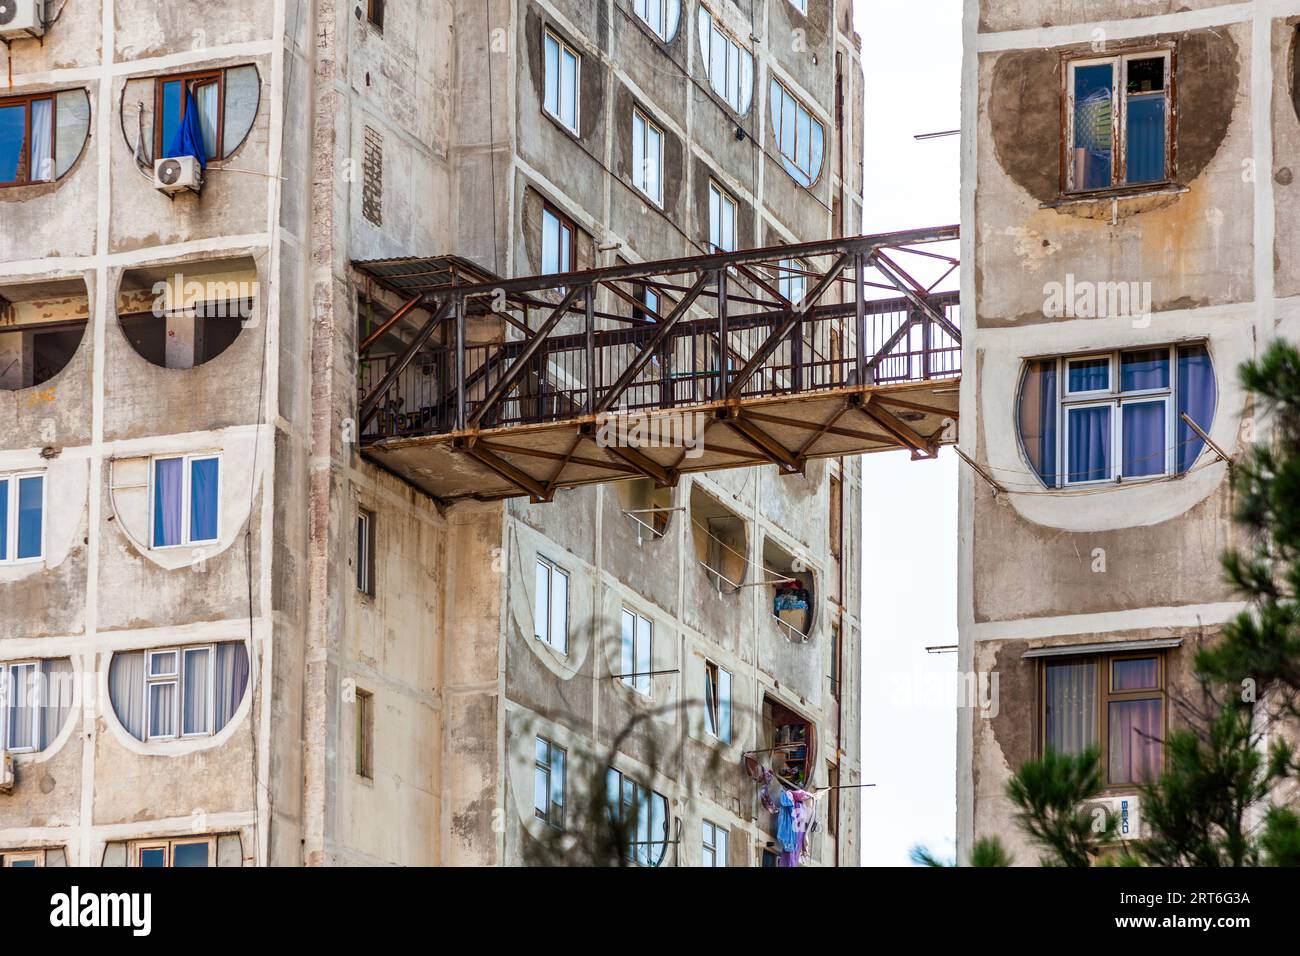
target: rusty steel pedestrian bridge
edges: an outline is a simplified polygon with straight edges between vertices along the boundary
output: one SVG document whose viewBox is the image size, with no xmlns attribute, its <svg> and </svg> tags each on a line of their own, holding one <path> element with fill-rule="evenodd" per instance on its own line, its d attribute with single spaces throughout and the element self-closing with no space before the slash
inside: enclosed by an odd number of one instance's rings
<svg viewBox="0 0 1300 956">
<path fill-rule="evenodd" d="M 365 296 L 358 325 L 358 429 L 363 455 L 444 503 L 523 496 L 545 502 L 560 488 L 637 477 L 672 485 L 682 473 L 772 464 L 786 472 L 801 472 L 810 459 L 901 449 L 925 458 L 956 438 L 961 351 L 957 293 L 955 248 L 956 226 L 613 266 L 563 274 L 499 280 L 458 256 L 354 262 Z"/>
</svg>

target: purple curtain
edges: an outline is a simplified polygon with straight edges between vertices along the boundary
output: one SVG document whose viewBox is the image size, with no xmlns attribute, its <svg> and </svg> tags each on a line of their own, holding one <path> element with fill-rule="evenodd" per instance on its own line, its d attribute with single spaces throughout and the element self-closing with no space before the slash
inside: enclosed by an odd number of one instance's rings
<svg viewBox="0 0 1300 956">
<path fill-rule="evenodd" d="M 1178 348 L 1178 355 L 1177 419 L 1176 440 L 1178 473 L 1186 472 L 1198 458 L 1205 444 L 1180 417 L 1184 412 L 1206 433 L 1212 424 L 1216 403 L 1216 384 L 1207 349 L 1203 344 Z"/>
<path fill-rule="evenodd" d="M 1123 448 L 1122 477 L 1133 478 L 1165 474 L 1166 444 L 1165 400 L 1151 402 L 1132 402 L 1122 405 Z"/>
<path fill-rule="evenodd" d="M 1109 783 L 1113 785 L 1142 783 L 1152 780 L 1159 774 L 1162 754 L 1162 705 L 1159 699 L 1111 701 L 1108 711 L 1109 741 Z"/>
<path fill-rule="evenodd" d="M 181 527 L 183 503 L 183 490 L 184 464 L 183 459 L 175 458 L 155 461 L 154 504 L 154 547 L 181 544 Z"/>
<path fill-rule="evenodd" d="M 1019 421 L 1023 448 L 1038 476 L 1049 488 L 1057 485 L 1056 452 L 1057 412 L 1056 395 L 1056 360 L 1043 360 L 1029 363 L 1020 398 Z"/>
<path fill-rule="evenodd" d="M 1069 470 L 1068 481 L 1075 482 L 1102 480 L 1110 477 L 1111 443 L 1111 405 L 1072 408 L 1068 415 Z"/>
<path fill-rule="evenodd" d="M 247 688 L 249 676 L 249 660 L 246 645 L 241 642 L 216 644 L 215 675 L 215 715 L 213 733 L 218 732 L 230 721 L 240 704 Z"/>
</svg>

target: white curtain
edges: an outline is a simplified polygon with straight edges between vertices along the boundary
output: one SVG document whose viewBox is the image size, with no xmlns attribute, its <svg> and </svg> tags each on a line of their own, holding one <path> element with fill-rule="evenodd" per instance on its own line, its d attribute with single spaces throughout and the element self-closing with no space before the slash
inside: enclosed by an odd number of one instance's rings
<svg viewBox="0 0 1300 956">
<path fill-rule="evenodd" d="M 213 732 L 218 732 L 230 721 L 242 701 L 249 680 L 249 660 L 246 647 L 242 642 L 217 644 L 215 663 L 215 716 Z"/>
<path fill-rule="evenodd" d="M 217 132 L 219 117 L 219 85 L 213 82 L 202 85 L 194 90 L 195 101 L 199 111 L 199 118 L 203 139 L 204 151 L 209 162 L 220 158 L 217 154 Z"/>
<path fill-rule="evenodd" d="M 144 681 L 145 653 L 141 650 L 115 653 L 110 664 L 109 681 L 110 698 L 114 711 L 125 729 L 133 736 L 140 740 L 144 739 L 145 710 L 144 705 Z"/>
<path fill-rule="evenodd" d="M 182 734 L 202 734 L 211 732 L 210 721 L 212 702 L 210 698 L 212 651 L 206 648 L 186 650 L 184 655 L 183 676 L 183 721 Z"/>
<path fill-rule="evenodd" d="M 32 182 L 53 180 L 54 173 L 52 130 L 53 100 L 33 100 L 31 104 L 31 125 L 32 131 L 30 161 L 30 178 Z"/>
<path fill-rule="evenodd" d="M 1097 731 L 1096 691 L 1097 685 L 1097 663 L 1092 660 L 1048 665 L 1046 671 L 1046 743 L 1057 752 L 1063 754 L 1077 754 L 1096 743 Z"/>
<path fill-rule="evenodd" d="M 73 697 L 73 670 L 71 660 L 67 658 L 43 661 L 41 667 L 44 687 L 41 702 L 42 707 L 40 732 L 41 736 L 40 749 L 48 747 L 58 735 L 71 708 Z"/>
</svg>

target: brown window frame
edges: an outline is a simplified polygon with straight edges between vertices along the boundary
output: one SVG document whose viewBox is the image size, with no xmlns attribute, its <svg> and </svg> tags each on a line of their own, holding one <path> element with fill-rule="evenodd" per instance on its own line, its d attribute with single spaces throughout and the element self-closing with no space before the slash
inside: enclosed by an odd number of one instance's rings
<svg viewBox="0 0 1300 956">
<path fill-rule="evenodd" d="M 1166 758 L 1164 743 L 1168 736 L 1169 714 L 1167 676 L 1167 654 L 1162 650 L 1152 650 L 1040 658 L 1037 678 L 1038 694 L 1038 755 L 1042 756 L 1046 749 L 1047 731 L 1047 714 L 1046 675 L 1048 666 L 1084 663 L 1092 663 L 1096 668 L 1096 712 L 1094 718 L 1104 792 L 1130 792 L 1151 780 L 1111 783 L 1109 775 L 1109 706 L 1112 702 L 1157 699 L 1161 702 L 1160 729 L 1160 762 L 1162 769 Z M 1114 662 L 1126 660 L 1144 660 L 1155 659 L 1157 668 L 1156 687 L 1125 691 L 1113 690 Z"/>
<path fill-rule="evenodd" d="M 155 79 L 154 128 L 154 158 L 161 158 L 163 151 L 163 92 L 166 84 L 180 81 L 187 92 L 191 89 L 191 85 L 215 81 L 218 85 L 218 106 L 216 156 L 207 157 L 206 165 L 211 166 L 224 160 L 225 95 L 225 67 L 220 69 L 158 75 Z M 186 98 L 182 96 L 179 123 L 185 120 Z"/>
<path fill-rule="evenodd" d="M 1061 58 L 1059 187 L 1062 199 L 1082 199 L 1166 189 L 1176 184 L 1177 156 L 1177 43 L 1170 42 L 1116 47 L 1101 55 L 1090 50 L 1065 52 Z M 1110 186 L 1088 189 L 1076 188 L 1071 181 L 1074 113 L 1073 68 L 1081 64 L 1113 61 L 1117 64 L 1113 94 L 1111 180 Z M 1167 57 L 1166 97 L 1165 176 L 1159 180 L 1134 184 L 1127 183 L 1127 91 L 1123 89 L 1127 61 L 1156 56 Z"/>
<path fill-rule="evenodd" d="M 356 724 L 355 769 L 356 775 L 364 779 L 374 781 L 374 693 L 355 687 Z"/>
<path fill-rule="evenodd" d="M 9 182 L 0 182 L 0 188 L 6 188 L 54 183 L 56 178 L 32 180 L 30 159 L 32 132 L 32 102 L 47 100 L 51 103 L 51 157 L 57 156 L 57 119 L 58 105 L 56 92 L 39 93 L 0 97 L 0 107 L 26 106 L 26 115 L 24 129 L 23 148 L 27 151 L 26 178 Z"/>
<path fill-rule="evenodd" d="M 367 18 L 368 22 L 382 32 L 384 28 L 384 22 L 385 4 L 384 0 L 368 0 Z"/>
</svg>

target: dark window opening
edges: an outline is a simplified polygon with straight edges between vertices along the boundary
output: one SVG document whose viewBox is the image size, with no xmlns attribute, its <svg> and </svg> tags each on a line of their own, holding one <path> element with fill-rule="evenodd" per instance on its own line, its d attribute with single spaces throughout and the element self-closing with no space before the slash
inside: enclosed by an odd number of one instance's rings
<svg viewBox="0 0 1300 956">
<path fill-rule="evenodd" d="M 198 303 L 190 309 L 176 310 L 165 314 L 139 313 L 122 315 L 120 319 L 124 334 L 138 353 L 153 364 L 170 369 L 187 369 L 203 365 L 225 352 L 240 334 L 246 317 L 252 314 L 253 300 L 234 300 Z"/>
<path fill-rule="evenodd" d="M 771 766 L 774 773 L 789 785 L 805 790 L 810 783 L 815 751 L 815 724 L 770 697 L 765 697 L 763 705 L 763 723 L 766 741 L 765 746 L 771 750 Z"/>
<path fill-rule="evenodd" d="M 368 21 L 382 31 L 384 24 L 384 20 L 385 0 L 368 0 Z"/>
</svg>

